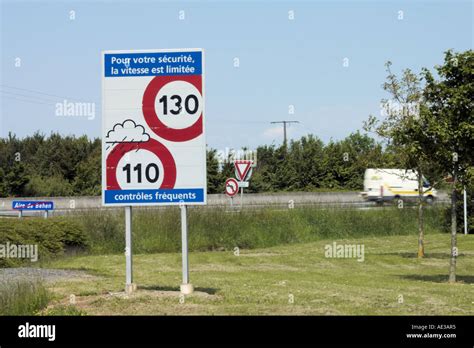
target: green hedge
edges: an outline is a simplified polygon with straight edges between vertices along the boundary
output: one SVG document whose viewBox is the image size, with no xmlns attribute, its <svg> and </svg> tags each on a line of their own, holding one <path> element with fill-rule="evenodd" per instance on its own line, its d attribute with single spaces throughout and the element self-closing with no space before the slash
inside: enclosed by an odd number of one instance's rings
<svg viewBox="0 0 474 348">
<path fill-rule="evenodd" d="M 0 244 L 6 246 L 8 242 L 15 245 L 38 245 L 38 256 L 39 260 L 47 259 L 62 254 L 68 246 L 72 246 L 82 248 L 87 248 L 89 243 L 83 225 L 77 221 L 63 217 L 58 217 L 49 219 L 33 218 L 15 219 L 11 218 L 5 219 L 0 219 Z M 14 258 L 0 258 L 0 267 L 8 267 L 17 266 L 31 261 L 29 260 Z"/>
</svg>

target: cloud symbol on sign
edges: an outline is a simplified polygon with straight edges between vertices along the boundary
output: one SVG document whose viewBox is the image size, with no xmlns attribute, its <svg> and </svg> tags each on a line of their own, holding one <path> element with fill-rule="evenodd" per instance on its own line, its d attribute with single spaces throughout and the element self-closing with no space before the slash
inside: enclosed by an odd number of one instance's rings
<svg viewBox="0 0 474 348">
<path fill-rule="evenodd" d="M 150 138 L 149 134 L 145 132 L 145 128 L 141 125 L 137 125 L 133 120 L 127 119 L 122 123 L 118 123 L 114 125 L 113 129 L 108 132 L 106 138 L 106 143 L 114 144 L 117 143 L 136 143 L 147 142 Z"/>
</svg>

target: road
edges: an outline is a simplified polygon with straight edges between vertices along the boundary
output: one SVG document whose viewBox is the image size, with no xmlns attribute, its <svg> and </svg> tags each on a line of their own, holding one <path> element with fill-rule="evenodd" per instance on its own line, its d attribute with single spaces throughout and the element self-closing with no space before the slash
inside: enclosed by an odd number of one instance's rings
<svg viewBox="0 0 474 348">
<path fill-rule="evenodd" d="M 244 192 L 243 199 L 244 208 L 259 208 L 268 207 L 278 209 L 296 208 L 304 206 L 344 208 L 354 208 L 369 209 L 378 207 L 372 202 L 367 202 L 359 196 L 359 192 L 298 192 L 276 193 L 263 193 L 253 194 Z M 8 198 L 0 199 L 0 216 L 18 216 L 18 212 L 11 209 L 13 200 L 38 200 L 53 201 L 56 209 L 49 214 L 52 215 L 60 215 L 94 209 L 115 209 L 113 208 L 104 208 L 101 204 L 101 197 L 90 196 L 88 197 L 64 197 Z M 231 199 L 223 194 L 208 194 L 208 208 L 230 206 Z M 446 193 L 440 192 L 436 204 L 444 204 L 449 202 L 449 198 Z M 45 213 L 32 211 L 23 213 L 24 216 L 41 216 Z M 236 208 L 240 207 L 241 201 L 240 193 L 233 200 L 233 204 Z"/>
</svg>

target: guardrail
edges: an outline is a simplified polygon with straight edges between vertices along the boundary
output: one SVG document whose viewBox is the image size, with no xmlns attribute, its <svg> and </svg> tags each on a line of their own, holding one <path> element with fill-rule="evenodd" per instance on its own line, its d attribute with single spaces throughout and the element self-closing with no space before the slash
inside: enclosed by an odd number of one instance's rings
<svg viewBox="0 0 474 348">
<path fill-rule="evenodd" d="M 244 193 L 243 200 L 243 208 L 263 208 L 267 207 L 277 209 L 287 209 L 293 207 L 298 207 L 311 206 L 325 208 L 359 208 L 364 209 L 377 207 L 375 203 L 371 202 L 366 202 L 359 194 L 359 192 L 286 192 L 282 193 Z M 113 209 L 118 209 L 121 207 L 103 207 L 101 203 L 101 197 L 93 196 L 87 197 L 64 197 L 6 198 L 0 199 L 0 216 L 17 216 L 17 212 L 12 210 L 12 201 L 27 200 L 44 200 L 53 201 L 55 206 L 55 210 L 50 211 L 50 215 L 63 215 L 69 212 L 79 213 L 83 211 L 94 209 L 108 210 Z M 209 194 L 207 208 L 230 206 L 230 198 L 223 194 Z M 440 193 L 439 197 L 435 204 L 442 204 L 449 203 L 449 196 L 445 193 Z M 240 204 L 240 194 L 234 198 L 234 206 L 236 210 Z M 164 209 L 167 207 L 136 207 L 139 209 Z M 28 216 L 37 216 L 38 214 L 33 212 L 29 212 Z"/>
</svg>

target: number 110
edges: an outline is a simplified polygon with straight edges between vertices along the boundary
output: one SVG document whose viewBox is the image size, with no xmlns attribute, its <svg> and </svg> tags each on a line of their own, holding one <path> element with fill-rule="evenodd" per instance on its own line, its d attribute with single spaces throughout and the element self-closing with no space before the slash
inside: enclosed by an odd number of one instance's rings
<svg viewBox="0 0 474 348">
<path fill-rule="evenodd" d="M 145 177 L 147 181 L 151 183 L 156 183 L 154 182 L 158 181 L 159 175 L 159 170 L 158 165 L 154 163 L 151 163 L 146 166 L 145 171 Z M 134 170 L 137 174 L 137 182 L 140 183 L 142 182 L 142 164 L 140 163 L 133 167 L 133 172 Z M 126 173 L 126 178 L 127 184 L 131 182 L 132 171 L 131 170 L 131 166 L 132 165 L 128 164 L 123 167 L 123 171 L 127 172 Z M 151 174 L 153 168 L 153 177 Z"/>
</svg>

